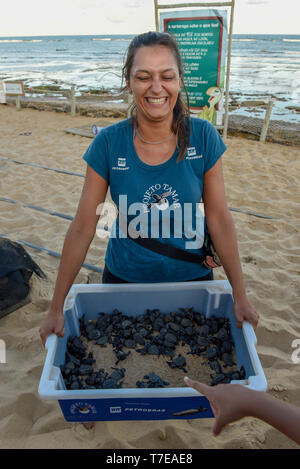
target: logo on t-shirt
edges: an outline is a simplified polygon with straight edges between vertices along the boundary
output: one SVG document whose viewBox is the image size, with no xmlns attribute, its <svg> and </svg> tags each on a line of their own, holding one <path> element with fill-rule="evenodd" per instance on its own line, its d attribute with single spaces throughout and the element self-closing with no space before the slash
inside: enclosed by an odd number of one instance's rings
<svg viewBox="0 0 300 469">
<path fill-rule="evenodd" d="M 128 166 L 126 166 L 126 158 L 122 157 L 118 157 L 117 160 L 117 166 L 113 166 L 112 169 L 115 170 L 128 170 L 131 168 Z"/>
<path fill-rule="evenodd" d="M 202 155 L 197 155 L 196 148 L 194 147 L 189 147 L 188 149 L 187 147 L 187 152 L 186 159 L 190 160 L 191 159 L 197 159 L 202 158 Z"/>
<path fill-rule="evenodd" d="M 175 190 L 168 184 L 156 184 L 151 186 L 145 191 L 142 202 L 144 204 L 145 212 L 149 211 L 153 208 L 151 207 L 155 207 L 159 210 L 166 210 L 172 203 L 174 208 L 180 206 L 179 197 L 176 190 Z"/>
<path fill-rule="evenodd" d="M 121 167 L 125 167 L 126 165 L 126 158 L 120 158 L 119 156 L 118 161 L 118 166 Z"/>
<path fill-rule="evenodd" d="M 167 198 L 172 193 L 169 191 L 159 195 L 155 193 L 152 194 L 152 198 L 155 200 L 146 206 L 148 207 L 146 208 L 151 209 L 151 207 L 155 205 L 159 210 L 166 210 L 169 206 L 169 202 Z"/>
<path fill-rule="evenodd" d="M 187 156 L 195 156 L 196 154 L 196 148 L 194 147 L 190 147 L 188 148 L 187 149 Z"/>
</svg>

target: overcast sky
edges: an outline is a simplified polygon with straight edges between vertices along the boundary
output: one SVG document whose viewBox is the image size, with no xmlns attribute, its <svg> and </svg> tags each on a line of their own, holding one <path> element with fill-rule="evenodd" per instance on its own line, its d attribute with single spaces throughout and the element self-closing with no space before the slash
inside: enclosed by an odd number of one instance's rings
<svg viewBox="0 0 300 469">
<path fill-rule="evenodd" d="M 53 0 L 45 2 L 45 0 L 6 0 L 1 2 L 0 11 L 1 22 L 0 31 L 0 36 L 75 35 L 128 34 L 136 34 L 146 31 L 155 29 L 154 12 L 154 0 Z M 300 0 L 236 0 L 234 31 L 234 34 L 300 34 Z M 176 3 L 176 0 L 159 0 L 160 4 Z"/>
</svg>

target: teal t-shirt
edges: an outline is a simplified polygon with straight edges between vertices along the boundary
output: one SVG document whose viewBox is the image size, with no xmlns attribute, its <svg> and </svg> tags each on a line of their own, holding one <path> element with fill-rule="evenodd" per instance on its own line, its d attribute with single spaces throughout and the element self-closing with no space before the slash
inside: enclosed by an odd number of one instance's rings
<svg viewBox="0 0 300 469">
<path fill-rule="evenodd" d="M 128 119 L 102 129 L 90 145 L 83 157 L 86 162 L 109 183 L 111 196 L 119 211 L 119 216 L 113 224 L 106 252 L 105 261 L 111 273 L 127 281 L 141 283 L 184 281 L 202 277 L 210 271 L 200 264 L 170 258 L 157 253 L 137 244 L 126 236 L 127 222 L 131 236 L 139 235 L 153 237 L 159 242 L 168 244 L 200 254 L 204 236 L 204 218 L 200 204 L 202 196 L 204 173 L 212 168 L 227 148 L 220 135 L 213 125 L 204 119 L 191 118 L 190 140 L 185 159 L 177 163 L 178 152 L 177 148 L 170 160 L 158 165 L 148 165 L 138 157 L 133 144 L 133 135 L 132 120 Z"/>
</svg>

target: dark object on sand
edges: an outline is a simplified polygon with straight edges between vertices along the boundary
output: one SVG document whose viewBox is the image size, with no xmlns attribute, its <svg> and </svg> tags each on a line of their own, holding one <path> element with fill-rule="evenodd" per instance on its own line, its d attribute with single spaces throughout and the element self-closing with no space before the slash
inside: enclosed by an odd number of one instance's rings
<svg viewBox="0 0 300 469">
<path fill-rule="evenodd" d="M 169 382 L 165 381 L 159 376 L 154 373 L 155 372 L 150 372 L 149 374 L 144 376 L 144 379 L 148 380 L 146 381 L 137 381 L 135 385 L 139 388 L 162 388 L 170 384 Z"/>
<path fill-rule="evenodd" d="M 28 295 L 30 290 L 29 281 L 34 271 L 40 278 L 47 278 L 44 273 L 21 245 L 8 239 L 0 239 L 0 318 L 14 311 L 29 302 Z"/>
</svg>

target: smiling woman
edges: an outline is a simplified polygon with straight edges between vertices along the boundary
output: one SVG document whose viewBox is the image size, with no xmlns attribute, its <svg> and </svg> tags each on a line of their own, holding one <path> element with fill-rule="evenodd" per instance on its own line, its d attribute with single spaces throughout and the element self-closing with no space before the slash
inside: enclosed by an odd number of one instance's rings
<svg viewBox="0 0 300 469">
<path fill-rule="evenodd" d="M 77 211 L 65 239 L 60 265 L 50 310 L 42 325 L 40 332 L 43 343 L 52 331 L 59 336 L 64 335 L 64 318 L 62 312 L 65 298 L 84 260 L 95 233 L 102 207 L 109 187 L 112 200 L 118 209 L 118 214 L 111 231 L 106 253 L 102 283 L 150 283 L 213 280 L 211 265 L 202 261 L 205 253 L 204 238 L 204 228 L 206 223 L 216 250 L 233 290 L 234 310 L 238 328 L 246 320 L 257 326 L 258 316 L 246 295 L 233 222 L 226 204 L 221 159 L 226 147 L 220 135 L 213 125 L 204 119 L 190 118 L 189 111 L 181 96 L 181 89 L 184 85 L 183 67 L 178 47 L 174 38 L 167 33 L 149 32 L 135 37 L 129 45 L 123 71 L 126 87 L 133 93 L 134 105 L 130 118 L 104 128 L 95 138 L 83 156 L 87 164 L 86 179 Z M 199 206 L 201 198 L 204 202 L 205 218 Z"/>
</svg>

